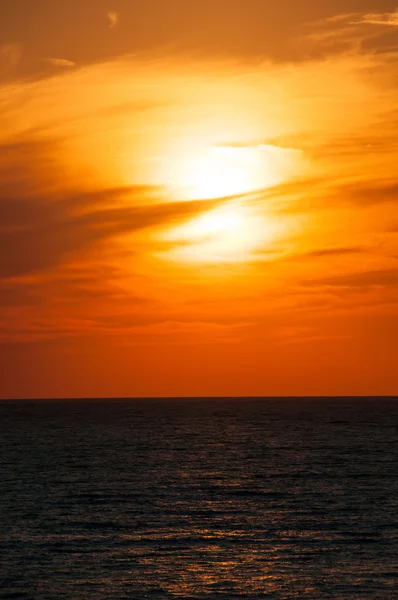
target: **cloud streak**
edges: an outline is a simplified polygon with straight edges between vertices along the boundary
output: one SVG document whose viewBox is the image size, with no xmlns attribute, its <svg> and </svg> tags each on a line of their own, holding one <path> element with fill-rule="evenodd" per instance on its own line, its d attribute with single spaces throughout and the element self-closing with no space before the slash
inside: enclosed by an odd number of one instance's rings
<svg viewBox="0 0 398 600">
<path fill-rule="evenodd" d="M 62 68 L 71 68 L 76 66 L 76 63 L 70 60 L 62 58 L 49 57 L 45 59 L 45 62 L 55 67 Z"/>
<path fill-rule="evenodd" d="M 398 8 L 396 11 L 388 13 L 375 13 L 367 14 L 357 21 L 353 21 L 354 24 L 366 24 L 373 25 L 394 27 L 398 27 Z"/>
<path fill-rule="evenodd" d="M 348 274 L 319 279 L 308 285 L 321 285 L 331 287 L 356 289 L 357 288 L 398 288 L 398 268 L 394 267 L 389 269 L 381 269 L 348 273 Z"/>
<path fill-rule="evenodd" d="M 67 198 L 54 202 L 44 202 L 39 198 L 32 197 L 28 200 L 15 198 L 11 201 L 0 198 L 0 221 L 3 225 L 0 240 L 0 275 L 5 278 L 19 276 L 47 269 L 66 261 L 80 252 L 89 251 L 106 240 L 122 235 L 133 234 L 142 230 L 160 227 L 171 222 L 178 222 L 198 214 L 216 205 L 218 201 L 202 201 L 163 203 L 143 206 L 121 207 L 97 210 L 98 201 L 105 196 L 103 190 L 97 194 L 91 193 L 89 197 Z M 84 207 L 84 213 L 76 212 L 76 206 Z M 134 195 L 135 189 L 129 191 Z"/>
</svg>

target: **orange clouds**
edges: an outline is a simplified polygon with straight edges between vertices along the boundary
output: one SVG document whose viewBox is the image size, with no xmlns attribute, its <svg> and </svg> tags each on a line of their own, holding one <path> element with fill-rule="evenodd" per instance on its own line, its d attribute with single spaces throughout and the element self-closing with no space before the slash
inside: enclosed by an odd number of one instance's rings
<svg viewBox="0 0 398 600">
<path fill-rule="evenodd" d="M 135 55 L 79 66 L 66 59 L 48 59 L 59 70 L 46 77 L 4 83 L 0 88 L 0 291 L 1 316 L 0 356 L 10 373 L 3 394 L 39 394 L 106 394 L 241 393 L 332 393 L 367 389 L 360 377 L 360 364 L 375 365 L 371 391 L 396 390 L 394 335 L 397 318 L 398 211 L 396 202 L 397 188 L 398 87 L 391 67 L 394 50 L 352 52 L 353 32 L 346 16 L 313 27 L 318 39 L 346 40 L 345 50 L 325 52 L 323 56 L 293 63 L 195 58 Z M 36 365 L 25 383 L 12 384 L 16 368 L 28 360 Z M 357 27 L 383 19 L 359 14 Z M 57 373 L 47 385 L 45 372 Z M 1 57 L 10 63 L 10 47 Z M 117 25 L 116 12 L 108 24 Z"/>
</svg>

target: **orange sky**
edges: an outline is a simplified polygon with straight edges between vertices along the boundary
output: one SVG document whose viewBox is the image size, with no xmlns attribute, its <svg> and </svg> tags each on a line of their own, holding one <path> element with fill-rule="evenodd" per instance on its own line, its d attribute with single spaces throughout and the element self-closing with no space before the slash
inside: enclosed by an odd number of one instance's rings
<svg viewBox="0 0 398 600">
<path fill-rule="evenodd" d="M 261 0 L 113 0 L 71 0 L 64 2 L 16 0 L 0 14 L 0 398 L 35 397 L 249 395 L 398 395 L 398 76 L 398 17 L 393 0 L 281 0 L 276 4 Z"/>
</svg>

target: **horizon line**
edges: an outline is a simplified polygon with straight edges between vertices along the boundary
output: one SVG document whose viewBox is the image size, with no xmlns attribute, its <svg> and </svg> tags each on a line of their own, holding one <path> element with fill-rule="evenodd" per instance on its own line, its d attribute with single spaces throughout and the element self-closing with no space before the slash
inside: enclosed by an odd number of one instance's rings
<svg viewBox="0 0 398 600">
<path fill-rule="evenodd" d="M 398 400 L 398 394 L 385 394 L 379 395 L 375 394 L 365 395 L 352 394 L 346 395 L 331 395 L 325 394 L 317 395 L 313 394 L 307 395 L 300 394 L 298 395 L 246 395 L 230 396 L 226 395 L 184 396 L 114 396 L 61 397 L 34 397 L 0 398 L 0 402 L 29 401 L 33 402 L 38 401 L 100 401 L 104 400 L 113 401 L 130 401 L 145 400 L 149 401 L 156 400 L 271 400 L 306 399 L 310 400 L 337 399 L 363 399 L 361 400 L 383 399 Z"/>
</svg>

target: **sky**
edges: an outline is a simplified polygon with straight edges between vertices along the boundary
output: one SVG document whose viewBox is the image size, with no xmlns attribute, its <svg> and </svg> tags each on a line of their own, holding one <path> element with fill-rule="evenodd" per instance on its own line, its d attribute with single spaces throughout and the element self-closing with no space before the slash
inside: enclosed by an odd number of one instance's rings
<svg viewBox="0 0 398 600">
<path fill-rule="evenodd" d="M 0 5 L 0 398 L 32 398 L 177 396 L 398 395 L 398 69 L 398 11 L 395 0 L 189 0 L 36 0 L 18 0 Z"/>
</svg>

